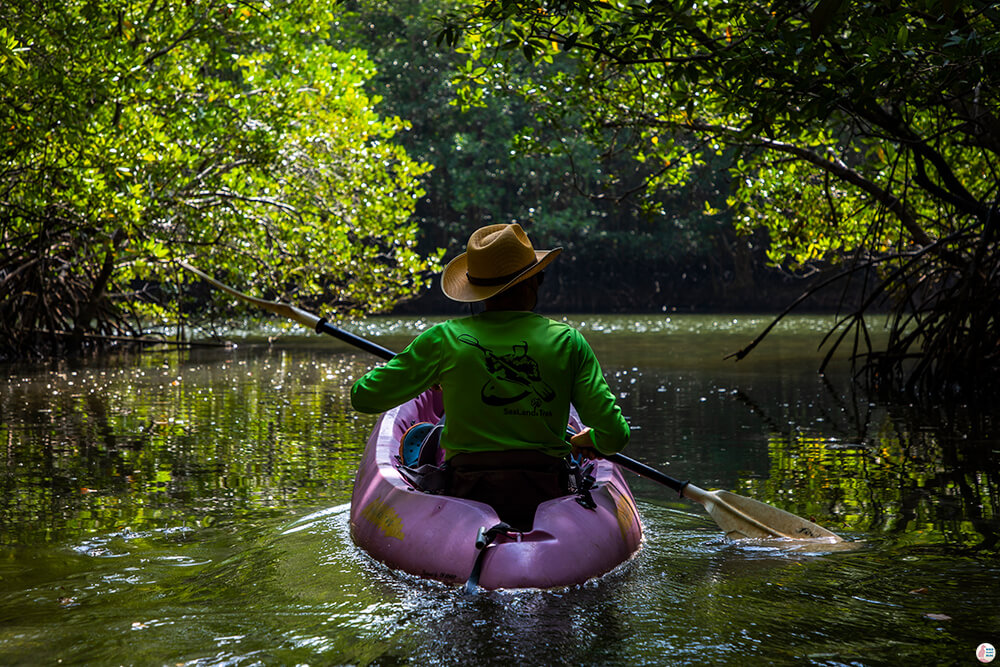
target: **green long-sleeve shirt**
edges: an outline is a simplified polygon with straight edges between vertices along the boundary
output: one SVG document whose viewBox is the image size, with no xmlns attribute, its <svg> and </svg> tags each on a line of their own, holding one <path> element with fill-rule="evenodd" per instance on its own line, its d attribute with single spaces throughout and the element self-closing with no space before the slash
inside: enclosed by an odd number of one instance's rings
<svg viewBox="0 0 1000 667">
<path fill-rule="evenodd" d="M 606 455 L 620 451 L 629 441 L 629 427 L 613 397 L 590 345 L 576 329 L 527 311 L 489 311 L 474 316 L 447 321 L 428 329 L 385 365 L 371 370 L 352 386 L 351 399 L 355 410 L 368 413 L 382 412 L 400 404 L 437 384 L 442 388 L 446 419 L 441 442 L 449 458 L 457 453 L 521 449 L 537 449 L 558 457 L 567 454 L 570 448 L 564 437 L 571 403 L 585 425 L 590 426 L 595 448 Z"/>
</svg>

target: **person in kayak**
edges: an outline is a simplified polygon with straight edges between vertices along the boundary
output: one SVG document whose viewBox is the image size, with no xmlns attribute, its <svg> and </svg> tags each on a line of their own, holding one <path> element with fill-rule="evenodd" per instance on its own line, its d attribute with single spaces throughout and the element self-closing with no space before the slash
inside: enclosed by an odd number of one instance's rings
<svg viewBox="0 0 1000 667">
<path fill-rule="evenodd" d="M 441 387 L 446 417 L 440 443 L 445 451 L 449 495 L 478 500 L 494 506 L 502 520 L 516 527 L 530 527 L 538 503 L 567 493 L 565 457 L 571 453 L 589 459 L 621 451 L 629 441 L 630 429 L 606 382 L 596 356 L 579 330 L 534 313 L 545 268 L 563 249 L 536 250 L 519 224 L 496 224 L 477 229 L 470 237 L 465 251 L 449 263 L 441 276 L 441 287 L 447 298 L 464 303 L 483 302 L 483 312 L 437 324 L 424 332 L 384 366 L 374 368 L 355 382 L 350 393 L 353 407 L 363 413 L 381 413 L 433 387 Z M 586 427 L 567 442 L 565 433 L 572 403 Z"/>
</svg>

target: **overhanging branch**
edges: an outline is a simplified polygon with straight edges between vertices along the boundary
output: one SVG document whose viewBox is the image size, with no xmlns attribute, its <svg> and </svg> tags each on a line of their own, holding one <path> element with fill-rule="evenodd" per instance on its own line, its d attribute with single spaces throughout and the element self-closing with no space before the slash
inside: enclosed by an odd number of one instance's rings
<svg viewBox="0 0 1000 667">
<path fill-rule="evenodd" d="M 871 196 L 896 217 L 918 245 L 925 246 L 932 245 L 936 241 L 919 225 L 913 213 L 900 198 L 850 167 L 838 158 L 821 154 L 803 146 L 755 135 L 744 138 L 744 132 L 738 128 L 692 121 L 686 126 L 697 132 L 712 132 L 737 138 L 737 143 L 742 145 L 757 146 L 797 157 L 854 186 Z"/>
</svg>

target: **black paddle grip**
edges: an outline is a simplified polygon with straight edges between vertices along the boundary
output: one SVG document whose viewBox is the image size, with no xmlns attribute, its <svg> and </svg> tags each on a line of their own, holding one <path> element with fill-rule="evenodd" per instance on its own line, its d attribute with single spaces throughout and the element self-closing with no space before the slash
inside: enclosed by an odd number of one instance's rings
<svg viewBox="0 0 1000 667">
<path fill-rule="evenodd" d="M 315 329 L 317 333 L 325 333 L 381 358 L 388 360 L 394 357 L 395 353 L 390 350 L 333 325 L 325 318 L 321 318 L 317 323 Z"/>
</svg>

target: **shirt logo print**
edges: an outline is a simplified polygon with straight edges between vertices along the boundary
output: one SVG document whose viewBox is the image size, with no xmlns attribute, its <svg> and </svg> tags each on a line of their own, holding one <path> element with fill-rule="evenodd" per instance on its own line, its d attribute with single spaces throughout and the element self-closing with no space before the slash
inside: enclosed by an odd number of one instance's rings
<svg viewBox="0 0 1000 667">
<path fill-rule="evenodd" d="M 509 405 L 531 395 L 533 404 L 537 406 L 552 401 L 555 397 L 555 393 L 551 386 L 541 378 L 537 361 L 528 355 L 528 345 L 526 341 L 512 346 L 512 352 L 504 355 L 498 355 L 490 349 L 482 346 L 476 338 L 468 334 L 461 334 L 459 340 L 484 352 L 486 369 L 491 378 L 482 386 L 481 395 L 483 403 L 493 406 Z"/>
</svg>

